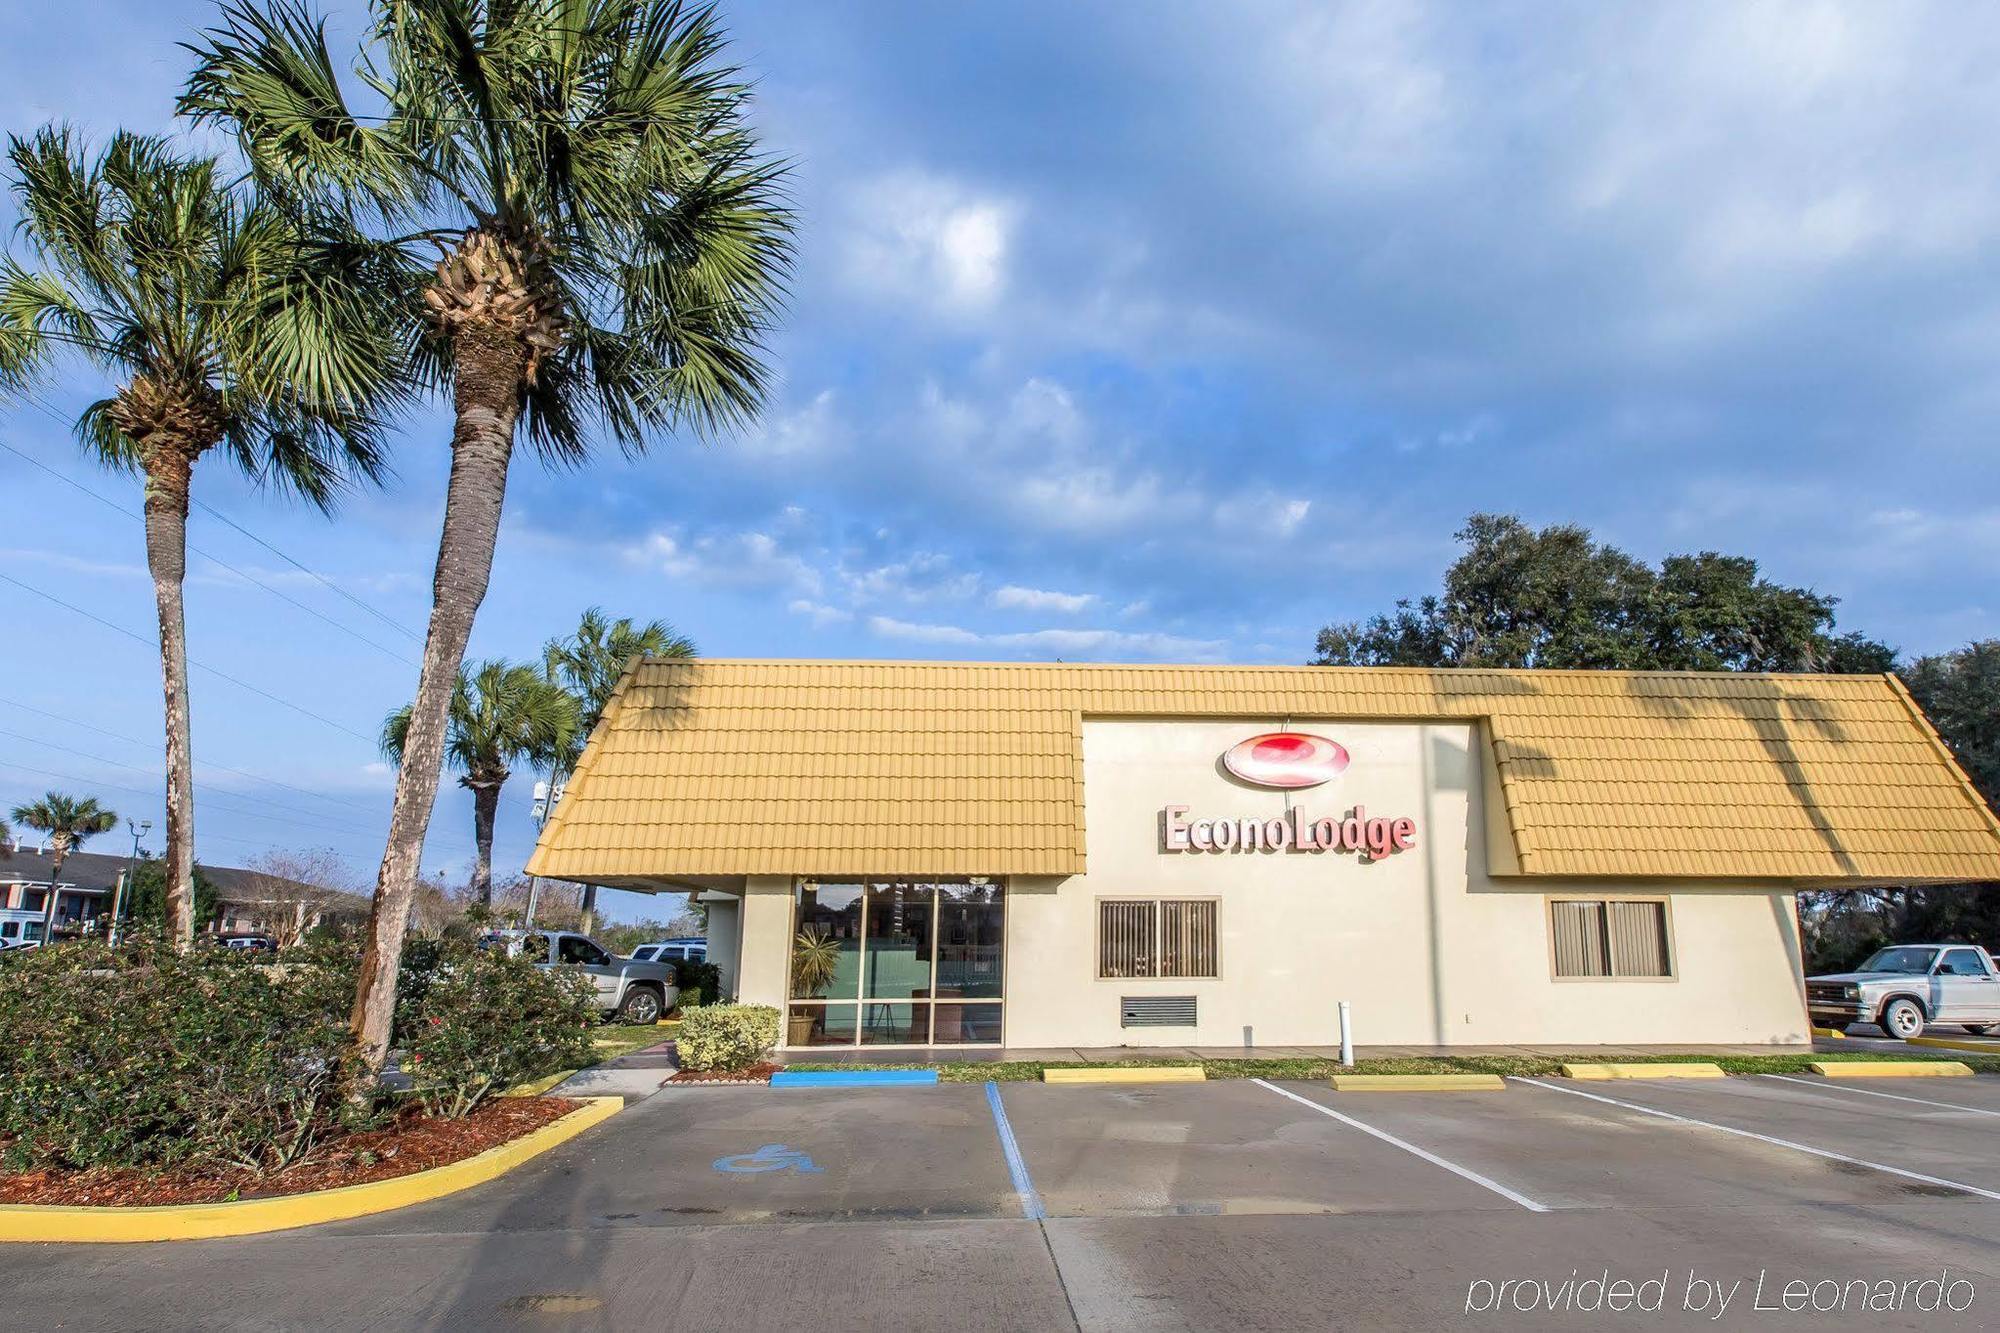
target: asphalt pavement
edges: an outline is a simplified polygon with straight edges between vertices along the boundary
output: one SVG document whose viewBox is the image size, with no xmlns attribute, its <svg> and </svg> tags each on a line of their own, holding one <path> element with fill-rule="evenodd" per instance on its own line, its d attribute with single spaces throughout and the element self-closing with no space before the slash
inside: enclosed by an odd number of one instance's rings
<svg viewBox="0 0 2000 1333">
<path fill-rule="evenodd" d="M 369 1219 L 259 1238 L 143 1246 L 12 1246 L 0 1251 L 0 1325 L 10 1329 L 896 1329 L 1749 1328 L 1955 1329 L 2000 1326 L 2000 1078 L 1827 1081 L 1759 1076 L 1707 1082 L 1516 1080 L 1497 1093 L 1336 1093 L 1323 1084 L 1222 1081 L 1193 1085 L 1064 1087 L 1025 1083 L 858 1090 L 668 1087 L 509 1177 L 443 1201 Z"/>
</svg>

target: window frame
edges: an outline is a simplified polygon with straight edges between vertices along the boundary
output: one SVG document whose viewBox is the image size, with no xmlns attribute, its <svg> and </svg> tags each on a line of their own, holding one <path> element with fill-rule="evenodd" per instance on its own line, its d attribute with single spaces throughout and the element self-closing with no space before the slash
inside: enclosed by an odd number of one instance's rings
<svg viewBox="0 0 2000 1333">
<path fill-rule="evenodd" d="M 1678 942 L 1675 927 L 1672 895 L 1666 894 L 1600 893 L 1550 894 L 1544 896 L 1543 924 L 1550 980 L 1561 984 L 1652 983 L 1676 982 L 1680 979 Z M 1568 975 L 1560 973 L 1556 939 L 1556 904 L 1575 902 L 1595 903 L 1604 906 L 1603 918 L 1608 937 L 1611 905 L 1615 903 L 1646 903 L 1659 905 L 1667 971 L 1657 975 L 1621 975 L 1609 970 L 1603 975 Z M 1607 936 L 1605 961 L 1608 970 L 1614 965 Z"/>
<path fill-rule="evenodd" d="M 1950 946 L 1940 951 L 1939 957 L 1934 961 L 1931 976 L 1970 977 L 1980 979 L 1991 979 L 1994 974 L 1986 969 L 1985 963 L 1978 950 L 1969 946 Z M 1945 963 L 1951 959 L 1953 955 L 1963 953 L 1971 958 L 1976 970 L 1969 973 L 1956 972 L 1944 973 L 1942 969 Z"/>
<path fill-rule="evenodd" d="M 784 989 L 791 991 L 790 949 L 800 930 L 800 892 L 805 885 L 852 884 L 861 890 L 857 937 L 859 973 L 854 997 L 786 998 L 781 1009 L 780 1050 L 806 1052 L 825 1050 L 917 1050 L 937 1048 L 937 1014 L 941 1007 L 963 1008 L 991 1005 L 999 1008 L 1001 1035 L 992 1041 L 948 1043 L 953 1049 L 994 1049 L 1004 1047 L 1015 877 L 1005 875 L 959 876 L 893 876 L 846 878 L 795 876 L 791 885 Z M 931 953 L 930 994 L 927 998 L 866 997 L 866 959 L 868 951 L 869 890 L 892 885 L 923 885 L 931 888 L 929 944 Z M 978 881 L 992 884 L 1000 889 L 1001 925 L 1001 960 L 1000 995 L 943 999 L 936 997 L 938 956 L 944 911 L 943 888 L 970 885 Z M 793 1047 L 787 1040 L 794 1007 L 842 1008 L 854 1013 L 855 1041 Z M 912 1005 L 927 1008 L 926 1041 L 893 1043 L 865 1041 L 866 1011 L 870 1005 Z"/>
<path fill-rule="evenodd" d="M 1219 982 L 1225 979 L 1225 971 L 1220 894 L 1160 894 L 1106 893 L 1093 897 L 1093 975 L 1096 983 L 1120 985 L 1163 982 Z M 1157 970 L 1164 951 L 1165 905 L 1169 903 L 1209 903 L 1214 905 L 1214 971 L 1205 975 L 1164 974 Z M 1153 940 L 1152 959 L 1156 970 L 1152 974 L 1133 976 L 1106 976 L 1103 971 L 1103 909 L 1107 903 L 1150 903 L 1153 908 Z"/>
</svg>

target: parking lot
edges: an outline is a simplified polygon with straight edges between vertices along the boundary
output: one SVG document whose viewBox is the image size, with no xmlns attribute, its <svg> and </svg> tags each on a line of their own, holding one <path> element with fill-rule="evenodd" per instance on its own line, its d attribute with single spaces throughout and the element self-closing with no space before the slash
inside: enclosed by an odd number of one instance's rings
<svg viewBox="0 0 2000 1333">
<path fill-rule="evenodd" d="M 9 1327 L 372 1327 L 1261 1328 L 1507 1326 L 1959 1328 L 2000 1324 L 2000 1079 L 1877 1079 L 1856 1083 L 1763 1075 L 1704 1081 L 1515 1080 L 1491 1093 L 1337 1093 L 1322 1084 L 1225 1081 L 1186 1085 L 1060 1087 L 1029 1083 L 877 1089 L 668 1088 L 514 1175 L 452 1199 L 377 1218 L 262 1238 L 150 1247 L 18 1247 L 0 1254 L 0 1308 Z M 1639 1304 L 1620 1313 L 1576 1304 L 1624 1278 Z M 1783 1287 L 1796 1280 L 1840 1308 L 1784 1310 Z M 1892 1307 L 1855 1305 L 1885 1283 L 1899 1294 Z M 1913 1284 L 1939 1277 L 1936 1309 Z"/>
</svg>

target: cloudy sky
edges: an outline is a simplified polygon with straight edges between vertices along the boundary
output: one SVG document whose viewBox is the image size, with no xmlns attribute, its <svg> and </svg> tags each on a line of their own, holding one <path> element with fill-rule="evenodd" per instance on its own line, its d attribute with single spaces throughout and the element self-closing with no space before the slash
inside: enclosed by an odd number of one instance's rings
<svg viewBox="0 0 2000 1333">
<path fill-rule="evenodd" d="M 1999 18 L 1975 6 L 1770 4 L 1601 5 L 737 3 L 726 7 L 770 147 L 790 159 L 802 230 L 794 303 L 775 347 L 780 390 L 757 430 L 710 444 L 663 437 L 643 461 L 610 458 L 581 473 L 518 468 L 474 655 L 529 657 L 587 606 L 672 621 L 711 655 L 1300 662 L 1317 627 L 1435 587 L 1461 518 L 1480 508 L 1587 525 L 1638 555 L 1721 548 L 1842 598 L 1842 622 L 1923 654 L 2000 632 L 2000 452 L 1993 441 L 2000 342 Z M 332 845 L 362 871 L 378 857 L 390 778 L 367 738 L 412 688 L 447 459 L 439 416 L 409 422 L 389 489 L 352 498 L 333 522 L 251 491 L 211 459 L 199 472 L 189 596 L 203 857 L 230 863 L 274 847 Z M 82 374 L 33 405 L 0 409 L 0 439 L 70 482 L 0 450 L 0 574 L 11 648 L 0 662 L 0 800 L 64 785 L 159 822 L 157 658 L 144 642 L 152 610 L 137 521 L 134 483 L 92 471 L 60 424 L 97 390 Z M 187 61 L 176 46 L 213 13 L 199 0 L 76 0 L 0 14 L 0 125 L 164 130 Z M 425 863 L 457 874 L 469 849 L 470 798 L 447 785 Z M 517 867 L 531 837 L 523 780 L 504 811 L 498 868 Z M 335 33 L 352 37 L 361 11 L 333 5 Z"/>
</svg>

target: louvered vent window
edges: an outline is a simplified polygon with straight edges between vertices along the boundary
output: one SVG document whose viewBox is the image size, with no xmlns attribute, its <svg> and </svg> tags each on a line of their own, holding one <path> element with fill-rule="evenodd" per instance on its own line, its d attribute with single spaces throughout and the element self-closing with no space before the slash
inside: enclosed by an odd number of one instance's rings
<svg viewBox="0 0 2000 1333">
<path fill-rule="evenodd" d="M 1216 900 L 1105 900 L 1100 903 L 1099 932 L 1099 977 L 1106 979 L 1141 978 L 1212 978 L 1218 975 L 1219 944 Z"/>
<path fill-rule="evenodd" d="M 1658 900 L 1561 900 L 1551 900 L 1550 913 L 1556 976 L 1566 978 L 1658 978 L 1672 976 L 1666 904 Z"/>
</svg>

